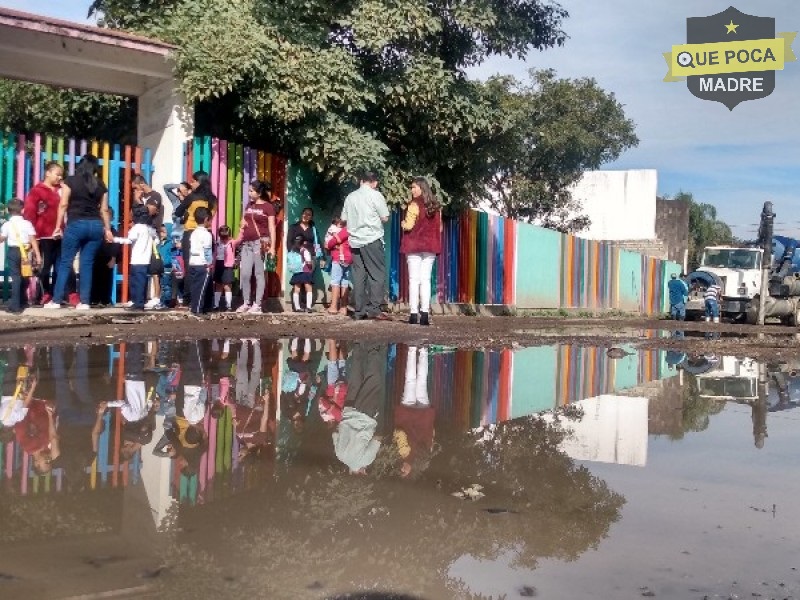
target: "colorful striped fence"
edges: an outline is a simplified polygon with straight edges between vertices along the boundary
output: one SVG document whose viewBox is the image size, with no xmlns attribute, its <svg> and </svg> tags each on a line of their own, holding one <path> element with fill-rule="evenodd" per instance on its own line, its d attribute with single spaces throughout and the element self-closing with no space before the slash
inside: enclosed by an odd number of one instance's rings
<svg viewBox="0 0 800 600">
<path fill-rule="evenodd" d="M 4 132 L 0 132 L 0 204 L 3 208 L 11 198 L 17 197 L 23 200 L 32 187 L 42 179 L 45 164 L 50 161 L 57 161 L 63 164 L 67 175 L 73 174 L 81 156 L 89 152 L 98 157 L 103 170 L 102 177 L 108 188 L 108 204 L 114 211 L 114 224 L 118 226 L 124 236 L 127 232 L 127 221 L 121 216 L 129 213 L 131 197 L 131 178 L 136 173 L 142 173 L 149 181 L 153 171 L 151 151 L 137 146 L 123 145 L 102 141 L 76 140 L 36 133 L 30 135 Z M 116 281 L 122 285 L 121 297 L 127 300 L 127 260 L 123 260 L 121 272 L 116 274 Z M 8 288 L 4 285 L 3 299 L 8 298 Z M 115 288 L 113 298 L 116 302 L 117 292 Z M 5 276 L 5 258 L 2 272 Z M 127 258 L 128 247 L 124 251 Z"/>
<path fill-rule="evenodd" d="M 271 183 L 273 191 L 282 201 L 286 200 L 288 162 L 284 157 L 220 139 L 205 136 L 195 138 L 184 146 L 184 181 L 193 173 L 201 169 L 209 174 L 213 190 L 218 199 L 219 205 L 212 224 L 212 231 L 215 235 L 219 226 L 226 225 L 230 227 L 234 236 L 238 235 L 241 216 L 248 203 L 248 189 L 251 182 L 257 179 Z M 278 240 L 276 247 L 278 251 L 278 272 L 269 274 L 267 289 L 268 297 L 279 297 L 281 292 L 283 253 L 282 232 L 283 213 L 279 213 L 277 226 Z"/>
<path fill-rule="evenodd" d="M 457 217 L 443 220 L 442 253 L 437 259 L 432 278 L 432 286 L 440 303 L 501 304 L 514 305 L 514 290 L 516 223 L 511 219 L 476 211 L 466 211 Z M 391 216 L 387 229 L 386 243 L 387 247 L 390 299 L 394 301 L 406 301 L 408 297 L 407 268 L 399 251 L 401 235 L 400 222 L 403 216 L 395 210 Z"/>
</svg>

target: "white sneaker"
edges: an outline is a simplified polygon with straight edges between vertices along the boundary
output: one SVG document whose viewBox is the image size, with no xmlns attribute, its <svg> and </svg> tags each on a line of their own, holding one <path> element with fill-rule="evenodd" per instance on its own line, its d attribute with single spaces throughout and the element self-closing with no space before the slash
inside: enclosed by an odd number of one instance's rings
<svg viewBox="0 0 800 600">
<path fill-rule="evenodd" d="M 51 301 L 49 302 L 43 306 L 43 308 L 48 309 L 61 309 L 61 304 L 57 303 Z"/>
<path fill-rule="evenodd" d="M 247 312 L 249 313 L 247 314 L 263 314 L 263 312 L 260 306 L 255 304 L 253 304 Z"/>
<path fill-rule="evenodd" d="M 145 310 L 159 310 L 163 308 L 160 302 L 153 304 L 149 303 L 145 304 Z"/>
<path fill-rule="evenodd" d="M 133 306 L 133 301 L 128 301 L 123 303 L 122 303 L 119 305 L 123 308 L 129 308 Z"/>
<path fill-rule="evenodd" d="M 240 307 L 236 309 L 235 313 L 240 313 L 249 312 L 251 308 L 250 304 L 245 303 L 240 306 Z"/>
<path fill-rule="evenodd" d="M 91 309 L 90 305 L 82 303 L 80 303 L 76 305 L 75 309 L 77 310 L 86 311 Z"/>
<path fill-rule="evenodd" d="M 145 305 L 145 309 L 152 309 L 160 305 L 160 299 L 156 298 L 149 300 Z"/>
</svg>

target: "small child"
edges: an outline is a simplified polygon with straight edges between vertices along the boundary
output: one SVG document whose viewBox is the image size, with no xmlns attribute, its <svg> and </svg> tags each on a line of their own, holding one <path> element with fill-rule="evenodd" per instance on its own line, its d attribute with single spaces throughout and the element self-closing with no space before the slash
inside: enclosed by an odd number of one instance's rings
<svg viewBox="0 0 800 600">
<path fill-rule="evenodd" d="M 333 220 L 325 235 L 325 245 L 331 256 L 331 288 L 332 296 L 328 313 L 346 315 L 347 313 L 350 270 L 352 259 L 352 254 L 348 239 L 349 235 L 339 215 L 336 215 Z"/>
<path fill-rule="evenodd" d="M 33 276 L 33 264 L 41 264 L 41 256 L 34 226 L 22 217 L 23 203 L 19 198 L 13 198 L 8 203 L 7 208 L 11 218 L 0 227 L 0 243 L 8 241 L 7 257 L 8 273 L 11 279 L 11 295 L 8 307 L 8 312 L 18 314 L 23 312 L 23 305 L 28 303 L 23 296 L 26 292 L 28 279 Z M 32 249 L 34 256 L 30 254 Z"/>
<path fill-rule="evenodd" d="M 214 297 L 214 310 L 219 310 L 220 300 L 224 291 L 226 310 L 232 311 L 232 286 L 234 279 L 235 251 L 240 239 L 231 240 L 231 230 L 227 225 L 219 226 L 218 233 L 218 240 L 216 246 L 214 272 L 213 277 L 215 286 Z"/>
<path fill-rule="evenodd" d="M 158 251 L 164 266 L 164 271 L 160 278 L 160 308 L 168 308 L 172 305 L 173 285 L 173 242 L 168 233 L 168 229 L 166 225 L 162 225 L 159 230 L 159 238 Z"/>
<path fill-rule="evenodd" d="M 293 241 L 291 248 L 287 256 L 288 269 L 292 274 L 290 283 L 293 287 L 293 292 L 292 296 L 294 312 L 305 312 L 312 313 L 313 295 L 312 279 L 314 266 L 311 254 L 304 246 L 304 238 L 301 236 L 296 236 Z M 300 294 L 301 288 L 305 290 L 306 296 L 306 304 L 307 308 L 303 309 L 300 304 Z"/>
<path fill-rule="evenodd" d="M 207 310 L 207 293 L 213 265 L 213 240 L 208 228 L 211 217 L 210 211 L 204 207 L 198 207 L 195 211 L 194 215 L 197 226 L 190 236 L 190 256 L 188 262 L 188 278 L 192 303 L 191 310 L 193 314 L 204 314 Z"/>
<path fill-rule="evenodd" d="M 185 276 L 186 271 L 182 251 L 181 237 L 173 232 L 171 236 L 172 246 L 171 258 L 172 276 L 172 280 L 174 288 L 172 296 L 177 307 L 182 307 L 184 294 Z"/>
<path fill-rule="evenodd" d="M 146 301 L 149 276 L 148 271 L 153 254 L 154 240 L 154 232 L 148 224 L 150 220 L 148 209 L 143 205 L 135 205 L 132 211 L 134 224 L 131 228 L 127 237 L 113 237 L 114 242 L 126 245 L 133 245 L 130 258 L 129 279 L 131 303 L 128 309 L 135 311 L 144 310 Z"/>
</svg>

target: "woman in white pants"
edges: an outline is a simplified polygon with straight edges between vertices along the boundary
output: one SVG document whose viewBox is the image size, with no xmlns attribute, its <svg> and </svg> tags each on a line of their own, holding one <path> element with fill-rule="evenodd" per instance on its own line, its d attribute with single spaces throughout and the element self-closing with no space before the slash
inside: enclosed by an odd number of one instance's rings
<svg viewBox="0 0 800 600">
<path fill-rule="evenodd" d="M 403 232 L 400 249 L 401 254 L 406 254 L 409 278 L 409 290 L 410 324 L 430 325 L 429 317 L 431 296 L 431 275 L 436 256 L 441 252 L 441 237 L 442 230 L 441 205 L 433 194 L 425 177 L 415 177 L 411 184 L 411 198 L 401 225 Z"/>
</svg>

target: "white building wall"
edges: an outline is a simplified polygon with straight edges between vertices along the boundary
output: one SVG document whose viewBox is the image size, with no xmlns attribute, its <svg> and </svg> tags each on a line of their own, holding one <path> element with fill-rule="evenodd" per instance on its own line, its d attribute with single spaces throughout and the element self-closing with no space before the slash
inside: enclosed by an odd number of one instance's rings
<svg viewBox="0 0 800 600">
<path fill-rule="evenodd" d="M 655 238 L 657 171 L 649 169 L 641 170 L 611 171 L 588 171 L 572 190 L 573 198 L 582 204 L 581 213 L 589 217 L 591 224 L 585 231 L 575 234 L 579 237 L 595 240 L 651 240 Z"/>
<path fill-rule="evenodd" d="M 569 433 L 559 446 L 562 451 L 575 460 L 589 461 L 634 466 L 645 466 L 647 461 L 648 441 L 648 399 L 643 397 L 626 397 L 614 395 L 603 395 L 573 403 L 583 409 L 584 415 L 580 421 L 562 421 L 564 427 Z M 553 421 L 552 415 L 545 415 L 546 420 Z"/>
</svg>

